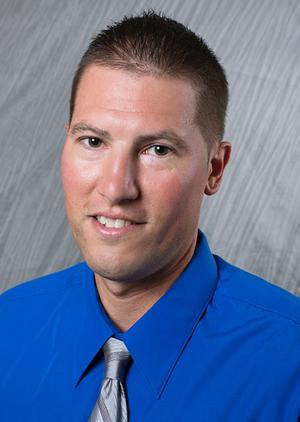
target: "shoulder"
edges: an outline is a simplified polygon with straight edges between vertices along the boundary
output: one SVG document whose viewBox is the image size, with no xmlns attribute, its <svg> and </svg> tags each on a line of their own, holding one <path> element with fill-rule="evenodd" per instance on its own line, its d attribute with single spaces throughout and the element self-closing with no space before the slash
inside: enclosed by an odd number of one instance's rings
<svg viewBox="0 0 300 422">
<path fill-rule="evenodd" d="M 4 354 L 6 357 L 14 353 L 14 349 L 22 349 L 36 334 L 45 330 L 50 333 L 55 325 L 53 321 L 68 321 L 69 317 L 74 319 L 74 309 L 79 314 L 84 305 L 85 289 L 86 283 L 92 276 L 92 272 L 85 263 L 82 263 L 63 270 L 32 280 L 23 283 L 4 292 L 0 297 L 0 342 L 6 343 L 4 348 L 0 349 L 0 358 Z"/>
<path fill-rule="evenodd" d="M 218 256 L 214 256 L 217 264 L 219 275 L 219 285 L 216 294 L 231 301 L 237 302 L 255 310 L 259 310 L 270 315 L 283 320 L 292 322 L 300 327 L 300 298 L 292 293 L 259 277 L 233 265 L 227 262 Z"/>
<path fill-rule="evenodd" d="M 40 296 L 49 296 L 58 294 L 58 295 L 69 289 L 73 286 L 79 285 L 83 283 L 87 276 L 91 274 L 91 271 L 85 263 L 81 263 L 71 267 L 46 275 L 40 277 L 32 280 L 26 281 L 6 291 L 0 295 L 0 305 L 1 307 L 6 304 L 14 302 L 20 302 L 28 300 L 33 297 Z"/>
<path fill-rule="evenodd" d="M 32 363 L 34 356 L 42 355 L 47 356 L 50 352 L 55 355 L 54 350 L 69 339 L 75 338 L 87 305 L 88 281 L 92 279 L 93 274 L 86 264 L 82 263 L 54 273 L 25 282 L 3 293 L 0 297 L 0 374 L 5 374 L 7 368 L 13 368 L 16 362 L 24 368 Z"/>
</svg>

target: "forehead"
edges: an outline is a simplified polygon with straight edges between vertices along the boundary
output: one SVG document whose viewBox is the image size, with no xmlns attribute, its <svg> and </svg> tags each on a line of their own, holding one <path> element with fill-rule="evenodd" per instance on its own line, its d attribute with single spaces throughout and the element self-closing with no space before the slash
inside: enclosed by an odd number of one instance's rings
<svg viewBox="0 0 300 422">
<path fill-rule="evenodd" d="M 106 112 L 140 115 L 145 115 L 149 118 L 160 119 L 173 119 L 178 120 L 178 123 L 194 123 L 196 104 L 196 94 L 192 84 L 187 81 L 181 79 L 168 77 L 159 77 L 147 74 L 137 74 L 132 72 L 95 65 L 90 65 L 84 72 L 78 87 L 75 103 L 74 115 L 82 117 L 86 114 Z"/>
</svg>

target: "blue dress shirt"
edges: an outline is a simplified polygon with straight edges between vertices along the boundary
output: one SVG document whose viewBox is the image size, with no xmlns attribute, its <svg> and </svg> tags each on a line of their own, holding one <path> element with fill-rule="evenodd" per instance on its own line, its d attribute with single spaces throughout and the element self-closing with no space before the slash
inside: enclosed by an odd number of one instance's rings
<svg viewBox="0 0 300 422">
<path fill-rule="evenodd" d="M 103 355 L 101 349 L 106 340 L 113 335 L 124 341 L 133 359 L 127 375 L 125 387 L 127 391 L 130 422 L 227 422 L 297 422 L 300 414 L 300 299 L 288 292 L 240 269 L 211 254 L 205 236 L 201 233 L 201 239 L 190 263 L 173 285 L 127 332 L 121 333 L 111 322 L 99 301 L 92 271 L 84 263 L 21 285 L 6 292 L 0 298 L 0 422 L 86 422 L 98 397 L 104 372 Z"/>
</svg>

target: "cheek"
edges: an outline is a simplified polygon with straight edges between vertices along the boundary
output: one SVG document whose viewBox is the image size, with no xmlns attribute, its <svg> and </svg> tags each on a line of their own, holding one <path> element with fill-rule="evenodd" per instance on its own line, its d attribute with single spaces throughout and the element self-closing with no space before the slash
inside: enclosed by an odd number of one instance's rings
<svg viewBox="0 0 300 422">
<path fill-rule="evenodd" d="M 85 165 L 79 160 L 72 156 L 72 154 L 67 154 L 67 151 L 64 151 L 61 162 L 61 174 L 65 197 L 66 203 L 71 202 L 77 203 L 84 199 L 84 196 L 90 192 L 94 183 L 95 177 L 94 173 L 92 169 Z"/>
<path fill-rule="evenodd" d="M 198 216 L 201 201 L 206 183 L 206 176 L 205 171 L 198 168 L 199 167 L 190 168 L 192 167 L 179 171 L 176 169 L 171 169 L 166 172 L 161 172 L 160 176 L 152 177 L 146 188 L 148 198 L 153 210 L 156 209 L 156 212 L 163 218 L 172 218 L 174 224 L 178 216 L 188 216 L 186 217 Z"/>
</svg>

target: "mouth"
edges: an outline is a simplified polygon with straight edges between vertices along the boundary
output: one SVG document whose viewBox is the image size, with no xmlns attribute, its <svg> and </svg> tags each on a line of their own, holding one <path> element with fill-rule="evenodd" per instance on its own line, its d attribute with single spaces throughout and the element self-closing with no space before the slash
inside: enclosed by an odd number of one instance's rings
<svg viewBox="0 0 300 422">
<path fill-rule="evenodd" d="M 118 229 L 120 228 L 127 227 L 134 224 L 140 224 L 133 221 L 117 218 L 111 218 L 101 215 L 96 215 L 95 217 L 98 222 L 104 226 L 108 228 L 114 228 Z"/>
<path fill-rule="evenodd" d="M 120 218 L 122 216 L 118 216 L 119 218 L 108 217 L 100 214 L 92 216 L 93 226 L 96 231 L 101 238 L 106 240 L 109 239 L 120 239 L 124 237 L 131 236 L 139 232 L 145 223 L 141 222 L 134 221 L 129 219 L 124 216 L 126 218 Z"/>
</svg>

